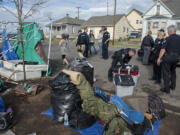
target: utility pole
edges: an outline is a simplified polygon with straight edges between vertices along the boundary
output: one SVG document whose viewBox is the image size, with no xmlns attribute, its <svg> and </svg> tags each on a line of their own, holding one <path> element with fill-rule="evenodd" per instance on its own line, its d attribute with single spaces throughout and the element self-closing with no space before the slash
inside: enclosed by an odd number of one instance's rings
<svg viewBox="0 0 180 135">
<path fill-rule="evenodd" d="M 78 16 L 77 16 L 79 20 L 80 16 L 79 18 L 80 14 L 80 8 L 82 7 L 76 7 L 78 10 L 77 14 L 78 12 Z"/>
<path fill-rule="evenodd" d="M 114 24 L 113 29 L 113 39 L 112 43 L 114 46 L 115 34 L 115 30 L 116 18 L 116 0 L 114 0 L 114 13 L 113 26 Z"/>
<path fill-rule="evenodd" d="M 109 14 L 109 1 L 107 0 L 107 17 Z"/>
</svg>

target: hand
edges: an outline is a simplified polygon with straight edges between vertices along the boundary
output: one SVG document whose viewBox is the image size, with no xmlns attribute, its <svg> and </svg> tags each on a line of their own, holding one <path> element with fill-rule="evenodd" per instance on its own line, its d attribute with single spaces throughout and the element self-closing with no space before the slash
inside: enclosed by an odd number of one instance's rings
<svg viewBox="0 0 180 135">
<path fill-rule="evenodd" d="M 158 66 L 160 66 L 161 60 L 162 59 L 158 58 L 157 63 Z"/>
<path fill-rule="evenodd" d="M 152 50 L 153 52 L 155 48 L 152 48 Z"/>
</svg>

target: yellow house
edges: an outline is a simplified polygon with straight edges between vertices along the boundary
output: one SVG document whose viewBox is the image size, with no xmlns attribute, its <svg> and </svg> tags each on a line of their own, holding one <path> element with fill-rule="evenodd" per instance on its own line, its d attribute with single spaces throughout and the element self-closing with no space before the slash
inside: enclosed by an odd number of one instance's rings
<svg viewBox="0 0 180 135">
<path fill-rule="evenodd" d="M 143 26 L 142 22 L 143 20 L 142 16 L 143 14 L 143 13 L 135 9 L 132 10 L 128 13 L 127 18 L 131 26 L 137 31 L 141 31 Z"/>
<path fill-rule="evenodd" d="M 83 25 L 83 27 L 88 27 L 88 31 L 93 30 L 95 37 L 96 39 L 98 35 L 100 30 L 103 28 L 101 27 L 107 27 L 108 32 L 110 33 L 111 38 L 112 40 L 113 32 L 113 21 L 114 17 L 113 15 L 110 15 L 106 16 L 94 16 L 87 20 Z M 125 15 L 124 14 L 120 14 L 115 16 L 115 39 L 117 40 L 121 38 L 122 39 L 127 38 L 127 37 L 131 32 L 132 31 L 134 30 L 129 23 Z"/>
</svg>

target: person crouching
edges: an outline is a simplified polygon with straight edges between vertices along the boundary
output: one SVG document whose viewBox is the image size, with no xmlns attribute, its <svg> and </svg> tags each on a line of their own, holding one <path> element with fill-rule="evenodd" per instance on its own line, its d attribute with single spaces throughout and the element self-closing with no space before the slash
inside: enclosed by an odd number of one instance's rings
<svg viewBox="0 0 180 135">
<path fill-rule="evenodd" d="M 110 68 L 108 72 L 108 77 L 109 81 L 112 81 L 113 79 L 113 72 L 114 68 L 118 65 L 119 62 L 121 66 L 121 68 L 125 68 L 125 64 L 128 64 L 132 57 L 136 54 L 136 50 L 135 49 L 127 48 L 125 49 L 120 49 L 120 50 L 115 52 L 112 58 L 113 58 L 111 67 Z"/>
</svg>

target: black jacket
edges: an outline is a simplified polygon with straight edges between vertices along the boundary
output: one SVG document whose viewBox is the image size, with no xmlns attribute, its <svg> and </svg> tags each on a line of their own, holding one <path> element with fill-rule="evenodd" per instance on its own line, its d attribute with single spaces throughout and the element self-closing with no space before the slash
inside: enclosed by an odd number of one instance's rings
<svg viewBox="0 0 180 135">
<path fill-rule="evenodd" d="M 142 48 L 145 47 L 152 47 L 153 49 L 154 45 L 154 41 L 152 37 L 153 36 L 148 35 L 146 36 L 145 36 L 142 42 Z"/>
<path fill-rule="evenodd" d="M 160 51 L 161 51 L 164 40 L 165 39 L 158 39 L 158 37 L 155 41 L 154 49 L 153 54 L 154 52 L 155 57 L 159 57 Z"/>
<path fill-rule="evenodd" d="M 125 48 L 127 49 L 122 49 L 118 51 L 115 52 L 112 58 L 115 60 L 119 60 L 117 61 L 120 62 L 121 66 L 124 67 L 126 63 L 127 64 L 128 64 L 132 57 L 130 56 L 129 55 L 130 48 Z"/>
</svg>

